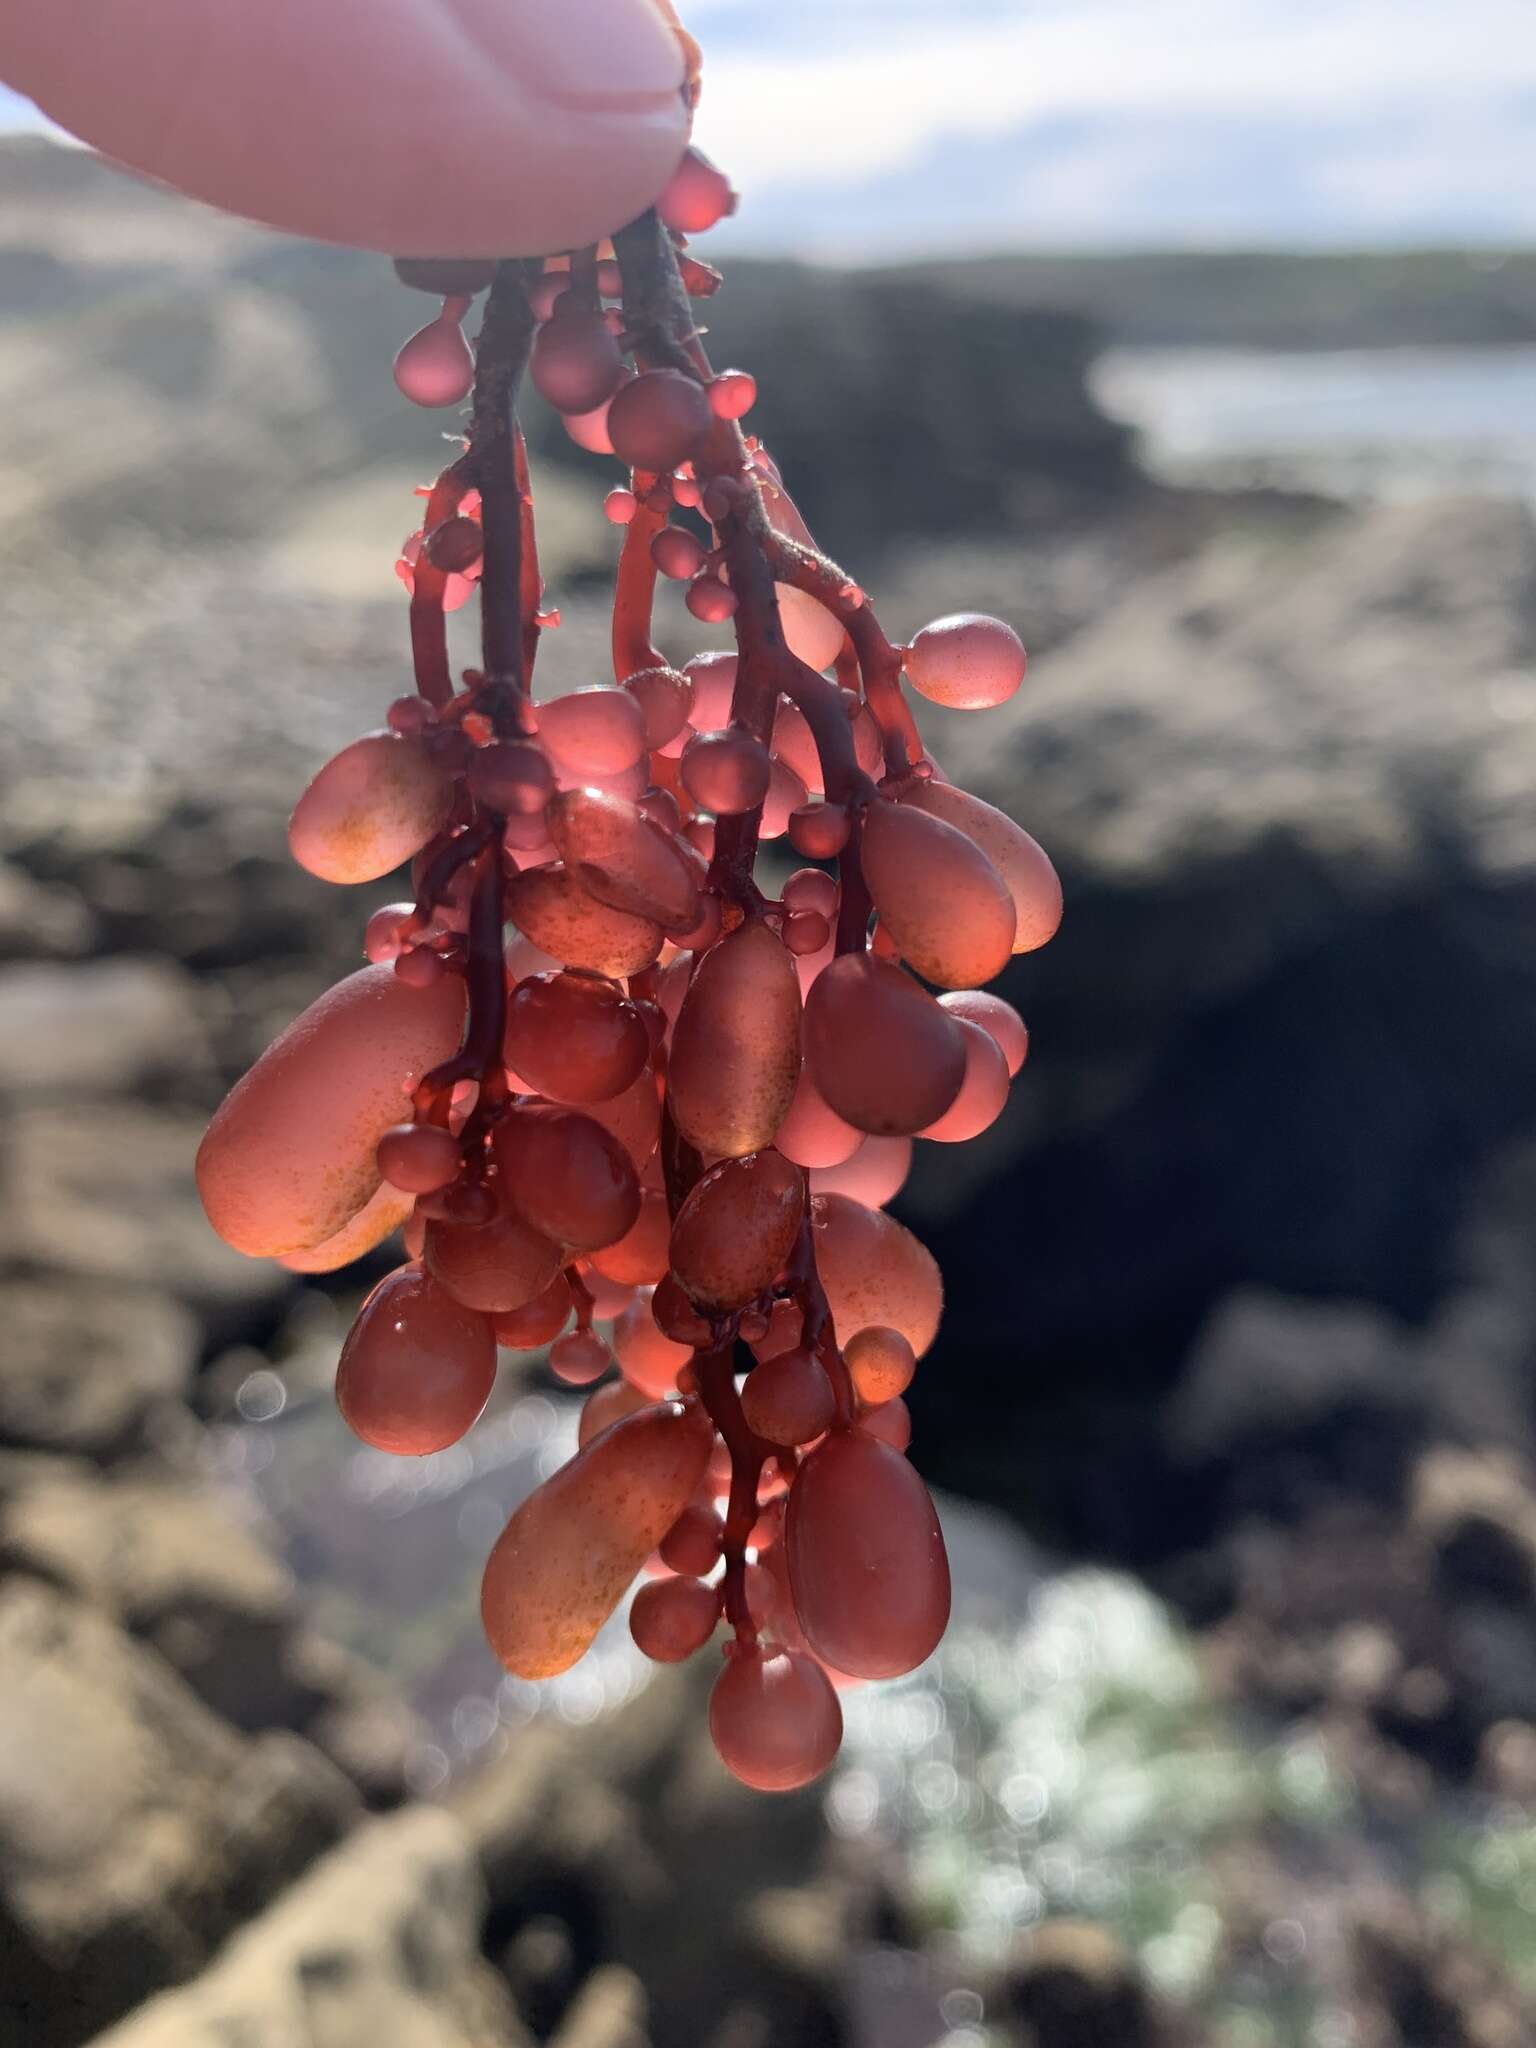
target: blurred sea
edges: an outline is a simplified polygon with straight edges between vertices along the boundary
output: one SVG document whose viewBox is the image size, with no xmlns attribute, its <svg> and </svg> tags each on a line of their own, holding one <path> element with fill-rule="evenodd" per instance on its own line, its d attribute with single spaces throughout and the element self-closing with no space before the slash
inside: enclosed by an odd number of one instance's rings
<svg viewBox="0 0 1536 2048">
<path fill-rule="evenodd" d="M 1346 497 L 1409 498 L 1463 490 L 1536 499 L 1536 348 L 1413 348 L 1310 352 L 1113 348 L 1099 358 L 1090 381 L 1103 407 L 1141 430 L 1146 465 L 1170 481 L 1227 487 L 1269 485 Z"/>
</svg>

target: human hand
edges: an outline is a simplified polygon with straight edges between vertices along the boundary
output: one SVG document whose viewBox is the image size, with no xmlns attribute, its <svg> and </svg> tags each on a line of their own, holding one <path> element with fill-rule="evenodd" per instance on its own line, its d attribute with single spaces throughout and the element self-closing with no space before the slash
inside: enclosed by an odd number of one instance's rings
<svg viewBox="0 0 1536 2048">
<path fill-rule="evenodd" d="M 0 22 L 0 75 L 69 131 L 121 164 L 209 203 L 289 232 L 400 256 L 520 256 L 577 248 L 611 233 L 657 198 L 689 140 L 695 52 L 665 0 L 261 0 L 41 0 L 6 11 Z"/>
</svg>

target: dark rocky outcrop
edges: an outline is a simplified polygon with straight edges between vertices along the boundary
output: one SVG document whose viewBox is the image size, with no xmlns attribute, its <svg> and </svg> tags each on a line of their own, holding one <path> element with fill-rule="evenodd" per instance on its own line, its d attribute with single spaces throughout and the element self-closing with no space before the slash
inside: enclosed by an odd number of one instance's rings
<svg viewBox="0 0 1536 2048">
<path fill-rule="evenodd" d="M 1460 1287 L 1468 1233 L 1536 1109 L 1536 746 L 1536 531 L 1519 507 L 1447 503 L 1367 514 L 1299 540 L 1216 543 L 1192 563 L 1144 580 L 1044 662 L 1011 720 L 947 721 L 934 742 L 951 773 L 1003 801 L 1055 852 L 1067 886 L 1067 914 L 1058 940 L 1005 978 L 1032 1023 L 1035 1064 L 1000 1127 L 973 1148 L 927 1160 L 903 1203 L 945 1265 L 952 1309 L 913 1402 L 931 1471 L 1080 1546 L 1149 1561 L 1202 1543 L 1220 1511 L 1207 1483 L 1168 1439 L 1168 1401 L 1199 1335 L 1231 1289 L 1256 1286 L 1324 1301 L 1359 1301 L 1420 1327 Z M 1536 1332 L 1523 1294 L 1507 1304 L 1523 1328 L 1503 1341 L 1517 1355 Z M 1232 1360 L 1259 1387 L 1277 1361 Z M 1523 1211 L 1504 1206 L 1499 1225 L 1520 1230 Z"/>
</svg>

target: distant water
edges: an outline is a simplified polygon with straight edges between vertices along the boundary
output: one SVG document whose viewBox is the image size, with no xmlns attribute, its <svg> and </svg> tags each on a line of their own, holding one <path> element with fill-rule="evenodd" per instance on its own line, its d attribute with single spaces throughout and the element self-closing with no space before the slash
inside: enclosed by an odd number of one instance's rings
<svg viewBox="0 0 1536 2048">
<path fill-rule="evenodd" d="M 1454 490 L 1536 498 L 1536 347 L 1372 350 L 1305 353 L 1179 349 L 1112 349 L 1099 359 L 1092 372 L 1093 391 L 1106 410 L 1142 430 L 1144 459 L 1155 473 L 1182 482 L 1284 485 L 1348 497 L 1413 497 Z"/>
</svg>

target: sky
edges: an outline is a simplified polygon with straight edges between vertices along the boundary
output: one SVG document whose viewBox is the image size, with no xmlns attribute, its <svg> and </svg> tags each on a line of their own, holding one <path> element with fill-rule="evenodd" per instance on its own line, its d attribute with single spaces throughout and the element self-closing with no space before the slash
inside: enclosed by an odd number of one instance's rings
<svg viewBox="0 0 1536 2048">
<path fill-rule="evenodd" d="M 943 249 L 1274 245 L 1349 246 L 1444 241 L 1499 245 L 1536 240 L 1536 0 L 683 0 L 681 12 L 705 49 L 705 88 L 696 137 L 743 190 L 742 208 L 714 245 L 838 257 L 889 256 Z M 0 91 L 0 122 L 26 119 L 25 105 Z"/>
</svg>

